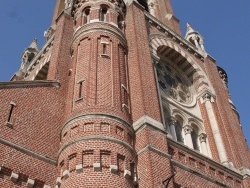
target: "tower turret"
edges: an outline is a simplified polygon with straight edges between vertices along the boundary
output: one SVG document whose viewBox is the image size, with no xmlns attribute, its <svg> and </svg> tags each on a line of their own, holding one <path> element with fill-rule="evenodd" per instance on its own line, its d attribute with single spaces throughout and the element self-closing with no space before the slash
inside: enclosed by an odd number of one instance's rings
<svg viewBox="0 0 250 188">
<path fill-rule="evenodd" d="M 123 187 L 130 188 L 134 187 L 133 181 L 136 161 L 136 156 L 134 148 L 134 131 L 131 125 L 130 102 L 128 79 L 127 56 L 127 42 L 124 32 L 124 19 L 126 15 L 126 7 L 123 1 L 119 0 L 111 1 L 88 1 L 76 0 L 72 5 L 72 19 L 74 32 L 70 48 L 71 54 L 70 72 L 68 93 L 66 115 L 66 123 L 62 126 L 61 135 L 61 147 L 59 153 L 58 167 L 59 171 L 58 185 L 61 184 L 61 187 L 78 187 L 82 185 L 92 188 L 111 185 L 114 187 Z M 69 1 L 66 1 L 66 7 L 70 7 Z"/>
<path fill-rule="evenodd" d="M 242 133 L 238 112 L 230 98 L 227 82 L 228 78 L 226 73 L 204 49 L 202 36 L 188 24 L 188 30 L 185 38 L 180 35 L 178 21 L 173 15 L 170 0 L 123 0 L 57 0 L 51 27 L 45 33 L 46 43 L 38 50 L 35 38 L 22 55 L 21 69 L 11 80 L 20 80 L 15 82 L 0 82 L 0 102 L 1 106 L 0 123 L 0 187 L 86 188 L 151 188 L 174 187 L 250 187 L 250 159 L 249 152 Z"/>
</svg>

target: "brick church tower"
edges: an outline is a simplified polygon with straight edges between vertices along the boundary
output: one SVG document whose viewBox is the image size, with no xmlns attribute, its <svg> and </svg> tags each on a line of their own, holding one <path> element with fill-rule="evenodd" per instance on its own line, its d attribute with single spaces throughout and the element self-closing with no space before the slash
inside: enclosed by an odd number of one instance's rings
<svg viewBox="0 0 250 188">
<path fill-rule="evenodd" d="M 239 115 L 229 96 L 226 73 L 205 50 L 202 36 L 188 24 L 185 38 L 181 33 L 178 19 L 174 16 L 170 0 L 137 0 L 57 0 L 51 26 L 45 33 L 46 43 L 39 51 L 35 38 L 28 48 L 24 50 L 20 68 L 8 82 L 0 82 L 0 127 L 0 187 L 7 188 L 15 187 L 44 188 L 77 188 L 84 187 L 91 188 L 116 187 L 127 188 L 184 188 L 250 187 L 250 154 L 239 121 Z"/>
</svg>

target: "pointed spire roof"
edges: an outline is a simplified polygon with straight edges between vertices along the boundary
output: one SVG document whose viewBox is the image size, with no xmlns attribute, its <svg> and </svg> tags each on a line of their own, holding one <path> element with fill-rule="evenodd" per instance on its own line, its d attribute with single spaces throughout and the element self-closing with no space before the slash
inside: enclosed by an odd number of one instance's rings
<svg viewBox="0 0 250 188">
<path fill-rule="evenodd" d="M 27 62 L 32 60 L 34 57 L 39 51 L 37 45 L 37 40 L 38 39 L 34 38 L 28 48 L 26 48 L 22 54 L 21 59 L 21 70 Z"/>
<path fill-rule="evenodd" d="M 191 25 L 188 23 L 187 24 L 187 31 L 185 37 L 186 39 L 188 35 L 193 34 L 198 34 L 199 36 L 199 33 L 193 29 Z"/>
<path fill-rule="evenodd" d="M 187 31 L 185 37 L 186 40 L 190 42 L 194 45 L 200 50 L 204 52 L 205 52 L 204 43 L 203 45 L 203 40 L 202 36 L 198 33 L 200 32 L 195 31 L 189 23 L 187 23 Z"/>
<path fill-rule="evenodd" d="M 28 50 L 34 50 L 38 52 L 37 41 L 37 40 L 38 39 L 34 38 L 31 43 L 29 47 L 28 46 Z"/>
<path fill-rule="evenodd" d="M 187 24 L 187 32 L 195 32 L 195 31 L 188 22 Z"/>
</svg>

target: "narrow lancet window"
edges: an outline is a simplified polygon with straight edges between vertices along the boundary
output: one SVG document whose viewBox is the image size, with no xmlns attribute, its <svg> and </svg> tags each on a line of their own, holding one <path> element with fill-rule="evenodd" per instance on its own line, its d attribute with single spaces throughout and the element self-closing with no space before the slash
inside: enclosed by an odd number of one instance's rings
<svg viewBox="0 0 250 188">
<path fill-rule="evenodd" d="M 79 89 L 78 98 L 82 98 L 82 85 L 83 81 L 80 81 L 79 84 Z"/>
<path fill-rule="evenodd" d="M 106 19 L 107 13 L 107 8 L 106 7 L 102 7 L 100 11 L 100 21 L 104 21 L 105 23 Z"/>
<path fill-rule="evenodd" d="M 84 80 L 81 80 L 77 82 L 78 86 L 78 90 L 76 90 L 76 99 L 77 97 L 76 102 L 78 102 L 82 101 L 83 97 L 83 93 L 82 95 L 83 89 L 83 84 Z"/>
<path fill-rule="evenodd" d="M 102 54 L 107 54 L 107 44 L 103 43 L 103 50 Z"/>
<path fill-rule="evenodd" d="M 85 10 L 83 16 L 83 25 L 86 24 L 90 23 L 90 9 L 88 8 L 86 9 Z"/>
<path fill-rule="evenodd" d="M 117 22 L 118 28 L 122 29 L 123 25 L 123 20 L 121 15 L 118 15 L 117 20 Z"/>
<path fill-rule="evenodd" d="M 11 102 L 10 105 L 11 106 L 10 109 L 7 121 L 6 125 L 12 127 L 12 122 L 11 121 L 14 107 L 15 106 L 17 105 L 13 102 Z"/>
</svg>

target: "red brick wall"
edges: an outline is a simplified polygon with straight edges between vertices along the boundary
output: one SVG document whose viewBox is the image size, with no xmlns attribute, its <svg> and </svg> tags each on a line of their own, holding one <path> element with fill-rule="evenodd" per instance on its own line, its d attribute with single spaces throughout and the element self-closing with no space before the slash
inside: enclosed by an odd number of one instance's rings
<svg viewBox="0 0 250 188">
<path fill-rule="evenodd" d="M 166 0 L 164 1 L 158 0 L 156 4 L 155 2 L 155 12 L 156 16 L 154 16 L 164 24 L 166 25 L 178 34 L 182 36 L 181 31 L 178 19 L 176 19 L 173 17 L 169 19 L 167 19 L 167 15 L 173 15 L 174 17 L 174 14 L 170 0 Z"/>
<path fill-rule="evenodd" d="M 49 185 L 54 185 L 54 182 L 56 178 L 56 164 L 50 164 L 49 162 L 43 161 L 31 155 L 24 152 L 18 151 L 12 147 L 7 146 L 2 144 L 0 144 L 0 156 L 1 160 L 0 161 L 1 165 L 0 178 L 0 186 L 4 188 L 11 187 L 26 187 L 27 179 L 29 178 L 35 180 L 35 186 L 33 187 L 42 187 L 44 184 Z M 12 172 L 13 172 L 20 175 L 16 183 L 12 182 L 10 178 Z"/>
<path fill-rule="evenodd" d="M 235 118 L 235 112 L 233 111 L 229 102 L 230 96 L 229 98 L 228 92 L 223 83 L 220 79 L 217 69 L 216 65 L 208 57 L 205 61 L 206 71 L 209 78 L 216 93 L 216 99 L 213 105 L 214 112 L 215 112 L 220 131 L 227 154 L 229 160 L 233 162 L 236 168 L 239 168 L 243 166 L 249 167 L 249 162 L 250 162 L 247 145 L 246 143 L 239 124 L 238 118 Z M 239 153 L 241 154 L 239 157 Z"/>
<path fill-rule="evenodd" d="M 220 165 L 220 162 L 214 164 L 213 160 L 207 158 L 207 159 L 198 154 L 194 154 L 195 151 L 187 150 L 177 143 L 173 145 L 171 141 L 169 144 L 169 153 L 171 156 L 172 162 L 171 160 L 173 172 L 176 172 L 172 182 L 174 184 L 178 187 L 177 185 L 181 185 L 183 187 L 222 187 L 226 185 L 232 187 L 243 187 L 243 183 L 241 175 L 238 174 L 233 171 L 228 169 L 222 165 Z"/>
<path fill-rule="evenodd" d="M 218 153 L 204 105 L 198 102 L 200 108 L 212 155 L 213 161 L 180 144 L 168 140 L 165 132 L 145 124 L 138 131 L 133 129 L 132 124 L 145 115 L 162 122 L 161 111 L 158 96 L 157 87 L 148 38 L 149 34 L 156 34 L 165 35 L 163 30 L 155 25 L 147 23 L 144 10 L 135 2 L 127 7 L 126 24 L 125 32 L 116 26 L 118 14 L 122 14 L 121 7 L 114 9 L 112 2 L 106 2 L 111 10 L 107 16 L 107 22 L 113 23 L 95 22 L 83 26 L 80 19 L 64 13 L 57 17 L 64 2 L 58 0 L 56 6 L 52 23 L 57 25 L 53 43 L 48 52 L 39 61 L 43 61 L 51 51 L 50 65 L 48 72 L 48 80 L 58 80 L 60 87 L 51 86 L 50 82 L 45 83 L 33 81 L 28 84 L 9 83 L 8 88 L 4 88 L 5 83 L 0 84 L 0 121 L 1 125 L 0 140 L 0 187 L 26 187 L 27 178 L 35 179 L 35 187 L 42 187 L 46 184 L 54 187 L 57 176 L 63 179 L 61 187 L 120 187 L 131 188 L 136 187 L 133 181 L 133 163 L 137 166 L 139 188 L 163 187 L 162 182 L 175 173 L 168 187 L 218 187 L 226 185 L 232 187 L 249 187 L 249 179 L 219 164 L 219 158 Z M 228 102 L 229 95 L 218 74 L 216 64 L 208 58 L 203 62 L 197 56 L 186 51 L 206 73 L 216 93 L 216 97 L 213 107 L 228 157 L 238 169 L 243 166 L 250 167 L 249 153 L 237 116 Z M 180 28 L 178 22 L 173 18 L 168 21 L 165 20 L 166 13 L 173 13 L 170 1 L 160 2 L 156 12 L 157 18 L 180 35 Z M 99 19 L 99 9 L 102 2 L 98 2 L 91 11 L 91 19 Z M 5 125 L 11 108 L 10 101 L 15 103 L 11 118 L 12 128 Z M 19 179 L 14 183 L 10 180 L 11 172 L 19 174 Z M 93 163 L 101 163 L 101 171 L 94 171 Z M 77 164 L 83 164 L 83 172 L 77 173 L 75 169 Z M 117 173 L 110 173 L 110 165 L 118 165 Z M 124 178 L 124 170 L 131 170 L 132 177 Z M 39 68 L 35 66 L 26 80 L 30 79 Z M 64 170 L 69 170 L 70 174 L 69 178 L 61 177 Z M 82 11 L 85 7 L 94 4 L 86 3 L 74 11 Z M 79 81 L 82 81 L 82 92 L 79 97 Z M 106 43 L 106 54 L 103 54 L 103 43 Z M 75 31 L 78 26 L 82 26 Z"/>
<path fill-rule="evenodd" d="M 1 106 L 1 110 L 0 121 L 2 126 L 0 134 L 1 137 L 9 141 L 17 144 L 21 146 L 44 155 L 55 159 L 57 156 L 57 152 L 59 144 L 59 132 L 62 121 L 61 120 L 61 114 L 63 114 L 63 105 L 60 100 L 59 96 L 60 89 L 55 87 L 24 87 L 22 88 L 8 88 L 0 90 L 1 97 L 0 102 Z M 10 106 L 10 102 L 14 102 L 16 105 L 13 109 L 12 113 L 11 122 L 13 124 L 13 128 L 9 128 L 6 124 L 9 115 L 11 104 Z"/>
<path fill-rule="evenodd" d="M 168 151 L 167 144 L 166 135 L 148 127 L 146 127 L 136 132 L 136 150 L 138 154 L 138 168 L 137 166 L 139 181 L 139 186 L 147 188 L 154 187 L 162 187 L 162 181 L 166 179 L 172 172 L 170 166 L 170 162 L 167 156 Z"/>
<path fill-rule="evenodd" d="M 126 27 L 126 35 L 128 42 L 129 53 L 128 54 L 128 60 L 129 75 L 131 96 L 132 114 L 134 122 L 144 115 L 147 115 L 160 122 L 161 122 L 161 117 L 156 82 L 154 75 L 154 71 L 151 57 L 149 49 L 148 32 L 146 25 L 145 17 L 143 12 L 137 4 L 131 4 L 127 9 L 126 23 L 130 23 Z"/>
<path fill-rule="evenodd" d="M 128 187 L 126 188 L 134 187 L 132 177 L 127 180 L 124 176 L 124 169 L 130 170 L 130 161 L 134 161 L 135 156 L 131 154 L 131 150 L 115 142 L 102 139 L 93 139 L 95 138 L 79 141 L 65 148 L 60 155 L 59 159 L 59 163 L 64 160 L 65 162 L 64 164 L 65 166 L 63 170 L 69 169 L 69 156 L 76 153 L 76 161 L 73 167 L 77 164 L 84 164 L 83 172 L 78 174 L 74 170 L 70 174 L 70 178 L 62 180 L 62 187 L 75 187 L 86 186 L 92 188 L 105 186 L 116 187 Z M 124 161 L 116 174 L 110 173 L 110 165 L 115 165 L 119 166 L 117 157 L 120 155 L 124 156 Z M 93 163 L 101 163 L 101 171 L 99 172 L 94 171 L 93 167 Z M 104 151 L 109 155 L 105 155 L 101 152 Z M 86 158 L 86 152 L 90 154 Z M 59 172 L 61 171 L 59 167 Z M 120 168 L 123 167 L 123 169 Z"/>
</svg>

